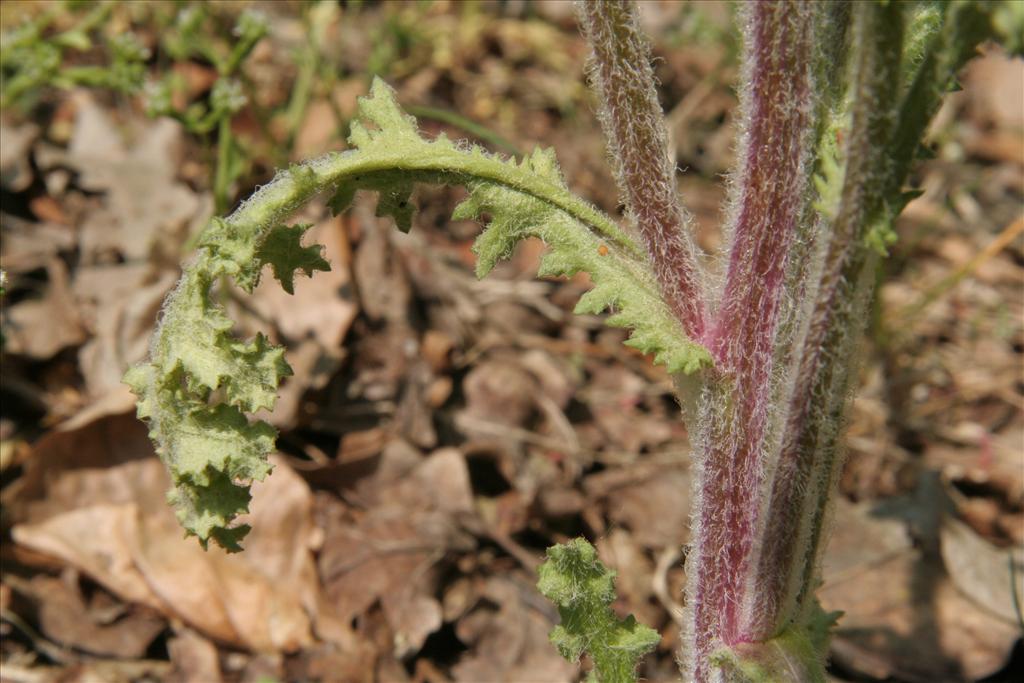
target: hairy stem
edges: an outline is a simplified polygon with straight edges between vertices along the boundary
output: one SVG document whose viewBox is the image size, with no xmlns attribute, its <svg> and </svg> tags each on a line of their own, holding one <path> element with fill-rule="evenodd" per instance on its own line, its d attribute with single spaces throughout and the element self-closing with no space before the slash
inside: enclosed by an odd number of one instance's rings
<svg viewBox="0 0 1024 683">
<path fill-rule="evenodd" d="M 882 182 L 886 175 L 887 142 L 891 139 L 899 81 L 902 20 L 900 6 L 864 3 L 854 8 L 852 43 L 861 46 L 851 67 L 852 112 L 845 138 L 845 175 L 837 216 L 822 236 L 828 243 L 815 301 L 797 365 L 796 380 L 778 464 L 775 470 L 757 572 L 760 589 L 767 597 L 750 614 L 748 631 L 757 639 L 771 638 L 799 616 L 797 601 L 810 587 L 814 551 L 821 533 L 821 518 L 832 488 L 831 482 L 838 458 L 840 426 L 848 392 L 855 342 L 860 337 L 875 263 L 863 241 L 868 215 L 879 210 Z"/>
<path fill-rule="evenodd" d="M 669 153 L 667 132 L 657 96 L 648 43 L 639 28 L 635 3 L 622 0 L 578 3 L 583 33 L 593 52 L 590 74 L 600 101 L 599 117 L 609 146 L 610 158 L 629 216 L 636 224 L 665 299 L 690 336 L 696 338 L 704 333 L 706 313 L 701 271 L 696 246 L 692 238 L 692 220 L 680 205 L 676 191 L 675 168 Z"/>
<path fill-rule="evenodd" d="M 747 602 L 766 598 L 752 593 L 756 583 L 749 580 L 763 508 L 762 483 L 770 466 L 766 445 L 776 340 L 788 258 L 801 219 L 805 219 L 816 140 L 817 95 L 812 60 L 820 13 L 815 3 L 783 2 L 744 5 L 746 31 L 744 109 L 746 125 L 740 152 L 741 165 L 733 190 L 731 225 L 733 240 L 721 307 L 705 341 L 716 362 L 715 375 L 707 382 L 698 419 L 700 461 L 693 564 L 690 573 L 692 676 L 699 681 L 711 680 L 709 657 L 718 648 L 750 641 L 753 635 L 741 619 Z"/>
<path fill-rule="evenodd" d="M 478 155 L 469 156 L 454 148 L 449 152 L 433 150 L 421 155 L 406 153 L 367 155 L 356 152 L 331 153 L 303 164 L 304 174 L 300 180 L 285 174 L 255 193 L 225 221 L 245 231 L 257 227 L 268 227 L 289 214 L 316 194 L 336 186 L 347 178 L 360 178 L 376 174 L 405 175 L 428 174 L 438 181 L 458 184 L 481 179 L 501 184 L 553 205 L 631 253 L 637 250 L 635 243 L 614 223 L 586 202 L 547 181 L 527 169 L 517 169 L 495 158 Z M 430 176 L 422 175 L 423 182 L 430 181 Z"/>
</svg>

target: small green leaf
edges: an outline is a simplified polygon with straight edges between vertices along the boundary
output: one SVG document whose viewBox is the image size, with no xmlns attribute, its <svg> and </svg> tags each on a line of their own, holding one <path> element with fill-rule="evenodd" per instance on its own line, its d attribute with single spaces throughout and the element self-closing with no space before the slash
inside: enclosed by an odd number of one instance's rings
<svg viewBox="0 0 1024 683">
<path fill-rule="evenodd" d="M 210 539 L 229 552 L 237 552 L 241 550 L 240 542 L 250 529 L 246 524 L 228 528 L 228 524 L 236 515 L 246 512 L 251 498 L 248 487 L 236 485 L 225 474 L 213 472 L 207 485 L 179 485 L 168 494 L 168 500 L 176 509 L 177 518 L 189 535 L 196 535 L 205 550 Z"/>
<path fill-rule="evenodd" d="M 272 267 L 274 275 L 287 293 L 294 294 L 294 276 L 296 270 L 301 269 L 307 276 L 312 277 L 315 271 L 330 271 L 330 264 L 321 256 L 322 248 L 319 244 L 306 247 L 301 246 L 302 235 L 311 227 L 310 223 L 291 226 L 277 226 L 270 231 L 257 253 L 257 258 L 264 264 L 268 264 Z"/>
<path fill-rule="evenodd" d="M 347 210 L 352 203 L 357 189 L 354 185 L 348 184 L 341 184 L 328 201 L 328 205 L 331 210 L 333 215 L 337 216 Z"/>
<path fill-rule="evenodd" d="M 636 668 L 643 655 L 653 650 L 661 639 L 657 631 L 638 623 L 632 615 L 622 620 L 618 619 L 610 607 L 615 598 L 615 573 L 601 563 L 593 546 L 581 537 L 547 549 L 547 560 L 539 569 L 538 590 L 557 605 L 562 624 L 555 627 L 550 636 L 552 642 L 566 659 L 575 663 L 585 651 L 594 661 L 594 674 L 598 683 L 626 683 L 636 680 Z"/>
<path fill-rule="evenodd" d="M 403 233 L 408 233 L 411 229 L 415 206 L 411 199 L 413 185 L 412 181 L 398 182 L 393 181 L 379 188 L 379 198 L 376 213 L 379 217 L 391 216 L 394 220 L 397 228 Z"/>
</svg>

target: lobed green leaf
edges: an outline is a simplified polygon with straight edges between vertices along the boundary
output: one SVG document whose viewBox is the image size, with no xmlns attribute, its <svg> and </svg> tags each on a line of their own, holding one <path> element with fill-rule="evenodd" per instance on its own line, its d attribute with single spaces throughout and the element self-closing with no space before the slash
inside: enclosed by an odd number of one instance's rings
<svg viewBox="0 0 1024 683">
<path fill-rule="evenodd" d="M 317 245 L 303 247 L 300 242 L 302 235 L 310 228 L 311 224 L 290 226 L 278 226 L 271 230 L 261 246 L 257 255 L 260 262 L 271 266 L 275 276 L 288 294 L 294 294 L 294 275 L 296 270 L 301 270 L 310 278 L 316 270 L 329 271 L 331 266 L 321 255 L 322 249 Z"/>
<path fill-rule="evenodd" d="M 596 287 L 579 301 L 577 313 L 598 313 L 609 307 L 615 311 L 608 323 L 634 330 L 628 343 L 652 355 L 674 373 L 692 373 L 712 364 L 708 352 L 689 338 L 660 297 L 655 279 L 639 247 L 607 217 L 569 192 L 552 152 L 539 150 L 521 161 L 500 159 L 478 148 L 456 144 L 442 136 L 430 141 L 420 137 L 415 121 L 398 107 L 392 89 L 376 79 L 369 96 L 359 101 L 360 121 L 353 124 L 350 137 L 354 150 L 327 155 L 285 170 L 226 218 L 215 218 L 199 240 L 199 250 L 165 304 L 162 322 L 153 339 L 149 361 L 130 370 L 124 378 L 138 397 L 138 416 L 149 421 L 151 434 L 174 482 L 171 499 L 187 532 L 196 535 L 204 545 L 210 540 L 236 551 L 245 528 L 230 525 L 247 507 L 249 483 L 268 474 L 267 455 L 274 449 L 274 429 L 263 422 L 250 422 L 246 414 L 273 407 L 280 380 L 291 373 L 281 350 L 261 335 L 248 342 L 233 337 L 233 323 L 212 293 L 214 284 L 227 275 L 248 292 L 254 289 L 267 265 L 286 291 L 292 293 L 295 273 L 330 269 L 317 246 L 302 246 L 301 238 L 308 226 L 285 226 L 281 221 L 319 192 L 332 191 L 329 204 L 334 211 L 345 210 L 359 189 L 378 193 L 378 215 L 391 216 L 402 231 L 411 228 L 415 210 L 412 195 L 416 183 L 465 184 L 470 195 L 454 212 L 455 218 L 490 218 L 490 224 L 477 241 L 478 273 L 482 277 L 524 237 L 539 237 L 548 247 L 539 271 L 544 277 L 589 272 Z"/>
<path fill-rule="evenodd" d="M 586 652 L 594 663 L 592 675 L 600 683 L 626 683 L 636 680 L 636 669 L 642 656 L 653 650 L 660 640 L 658 632 L 637 622 L 632 615 L 620 620 L 610 608 L 615 599 L 615 572 L 607 568 L 598 558 L 595 548 L 584 539 L 579 538 L 547 549 L 547 560 L 539 569 L 538 590 L 558 607 L 561 622 L 550 634 L 551 640 L 565 659 L 575 663 Z"/>
</svg>

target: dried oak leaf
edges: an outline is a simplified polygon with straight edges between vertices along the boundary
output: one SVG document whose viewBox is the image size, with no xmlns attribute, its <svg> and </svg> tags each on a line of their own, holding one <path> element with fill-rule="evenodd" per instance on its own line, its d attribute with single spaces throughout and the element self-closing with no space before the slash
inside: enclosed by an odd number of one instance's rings
<svg viewBox="0 0 1024 683">
<path fill-rule="evenodd" d="M 247 552 L 233 556 L 214 549 L 205 553 L 194 541 L 186 540 L 164 497 L 169 483 L 164 468 L 153 456 L 143 425 L 127 416 L 105 418 L 74 431 L 52 433 L 35 445 L 24 483 L 3 501 L 18 522 L 11 533 L 16 544 L 56 558 L 85 573 L 123 600 L 149 606 L 167 616 L 177 618 L 209 637 L 229 645 L 257 651 L 292 651 L 312 643 L 312 628 L 322 608 L 311 549 L 316 534 L 312 518 L 312 495 L 305 483 L 282 462 L 276 462 L 276 475 L 254 485 L 250 517 L 254 530 L 247 540 Z"/>
<path fill-rule="evenodd" d="M 361 515 L 346 511 L 329 522 L 319 563 L 326 593 L 339 619 L 346 622 L 366 611 L 379 600 L 394 636 L 394 647 L 398 656 L 418 651 L 428 635 L 441 627 L 442 615 L 433 567 L 447 552 L 472 549 L 472 541 L 460 530 L 457 517 L 472 511 L 472 497 L 467 466 L 461 453 L 453 449 L 444 449 L 413 466 L 401 479 L 366 485 L 364 495 L 371 508 Z M 406 468 L 388 464 L 389 453 L 404 459 L 402 451 L 387 449 L 378 471 L 380 478 L 389 478 Z"/>
<path fill-rule="evenodd" d="M 104 110 L 86 93 L 78 92 L 73 96 L 77 111 L 72 138 L 63 162 L 80 172 L 79 183 L 84 189 L 106 193 L 105 205 L 87 216 L 81 227 L 81 248 L 84 263 L 92 263 L 109 251 L 120 252 L 128 261 L 145 259 L 165 232 L 175 233 L 176 242 L 192 222 L 202 206 L 199 196 L 175 178 L 183 151 L 183 133 L 179 123 L 163 118 L 140 127 L 130 145 Z"/>
</svg>

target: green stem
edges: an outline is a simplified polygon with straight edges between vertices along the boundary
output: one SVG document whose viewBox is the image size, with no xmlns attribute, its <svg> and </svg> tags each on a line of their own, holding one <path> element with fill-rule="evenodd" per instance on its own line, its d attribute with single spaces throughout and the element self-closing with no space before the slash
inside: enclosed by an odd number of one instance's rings
<svg viewBox="0 0 1024 683">
<path fill-rule="evenodd" d="M 217 161 L 215 171 L 214 189 L 215 213 L 222 214 L 228 207 L 228 196 L 230 180 L 229 173 L 229 168 L 231 161 L 231 146 L 233 141 L 231 127 L 231 117 L 226 115 L 219 121 L 218 130 Z"/>
<path fill-rule="evenodd" d="M 479 154 L 468 155 L 456 148 L 441 150 L 429 148 L 422 153 L 401 152 L 369 155 L 354 151 L 327 154 L 300 165 L 301 173 L 282 174 L 273 182 L 263 187 L 225 221 L 244 230 L 266 230 L 314 195 L 338 185 L 348 178 L 359 179 L 376 174 L 400 174 L 421 182 L 433 181 L 460 184 L 482 180 L 500 184 L 550 204 L 607 238 L 634 255 L 642 254 L 634 241 L 612 221 L 586 202 L 528 170 L 514 167 L 500 160 Z M 302 181 L 296 181 L 295 175 L 302 175 Z"/>
<path fill-rule="evenodd" d="M 310 45 L 304 52 L 303 56 L 299 61 L 301 65 L 291 96 L 286 113 L 286 118 L 288 129 L 287 146 L 290 150 L 293 145 L 299 128 L 305 119 L 305 115 L 312 93 L 313 78 L 319 65 L 319 50 L 317 45 Z"/>
<path fill-rule="evenodd" d="M 321 63 L 321 50 L 327 29 L 338 11 L 337 7 L 323 2 L 310 7 L 304 18 L 308 39 L 304 44 L 298 61 L 299 70 L 286 112 L 286 119 L 288 127 L 288 150 L 292 148 L 299 128 L 304 120 L 313 89 L 313 85 Z"/>
<path fill-rule="evenodd" d="M 467 133 L 492 146 L 500 148 L 518 157 L 523 153 L 516 145 L 487 127 L 457 113 L 447 109 L 418 105 L 411 105 L 405 107 L 408 112 L 419 119 L 425 118 L 458 127 Z"/>
</svg>

